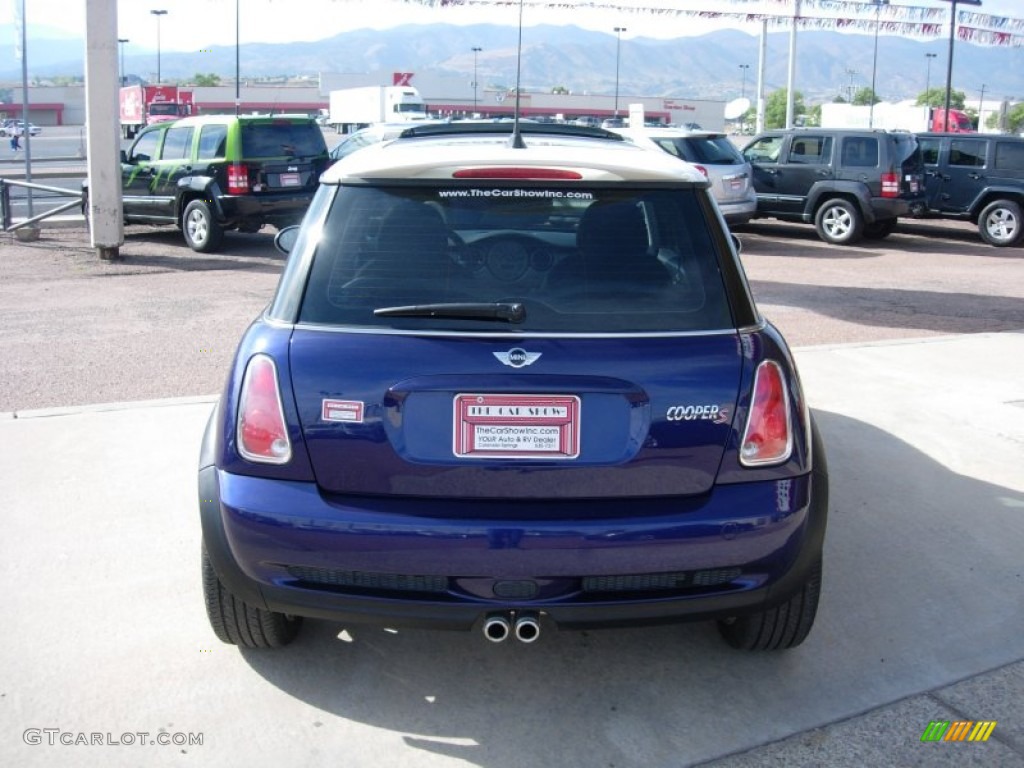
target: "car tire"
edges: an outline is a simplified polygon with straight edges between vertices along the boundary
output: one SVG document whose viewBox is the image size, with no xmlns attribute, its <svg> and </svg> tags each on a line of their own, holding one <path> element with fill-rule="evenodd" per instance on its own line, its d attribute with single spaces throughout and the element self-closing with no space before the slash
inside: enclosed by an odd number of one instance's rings
<svg viewBox="0 0 1024 768">
<path fill-rule="evenodd" d="M 202 200 L 196 199 L 188 203 L 182 217 L 182 230 L 187 243 L 194 251 L 206 253 L 215 251 L 222 242 L 224 229 L 215 219 L 208 203 Z"/>
<path fill-rule="evenodd" d="M 1020 205 L 1012 200 L 1000 199 L 989 204 L 982 211 L 978 221 L 979 232 L 984 242 L 997 247 L 1003 247 L 1012 246 L 1021 240 L 1024 229 L 1024 219 Z"/>
<path fill-rule="evenodd" d="M 801 644 L 809 634 L 816 616 L 822 577 L 822 560 L 820 552 L 804 583 L 788 600 L 767 610 L 718 621 L 718 628 L 725 641 L 734 648 L 744 650 L 780 650 L 793 648 Z M 811 424 L 813 465 L 811 511 L 816 514 L 827 514 L 828 502 L 828 478 L 827 461 L 821 437 L 812 418 Z"/>
<path fill-rule="evenodd" d="M 826 242 L 838 245 L 844 245 L 853 243 L 861 239 L 864 227 L 863 217 L 854 203 L 842 198 L 834 198 L 826 201 L 820 206 L 815 216 L 815 225 L 819 237 Z"/>
<path fill-rule="evenodd" d="M 285 646 L 295 639 L 301 624 L 301 618 L 261 609 L 246 603 L 229 592 L 219 579 L 203 543 L 202 550 L 202 583 L 207 614 L 211 627 L 216 635 L 222 642 L 249 648 L 277 648 Z"/>
<path fill-rule="evenodd" d="M 863 235 L 865 239 L 878 240 L 884 239 L 890 235 L 897 229 L 897 218 L 891 218 L 873 222 L 864 226 Z"/>
</svg>

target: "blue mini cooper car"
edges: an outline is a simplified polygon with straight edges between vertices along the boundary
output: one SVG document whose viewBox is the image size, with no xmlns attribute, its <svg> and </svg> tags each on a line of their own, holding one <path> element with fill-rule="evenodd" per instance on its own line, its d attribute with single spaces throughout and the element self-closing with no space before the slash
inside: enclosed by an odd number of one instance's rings
<svg viewBox="0 0 1024 768">
<path fill-rule="evenodd" d="M 578 628 L 676 620 L 716 620 L 730 645 L 748 649 L 790 648 L 805 640 L 818 604 L 828 500 L 826 460 L 785 341 L 755 308 L 737 252 L 702 174 L 682 162 L 628 144 L 610 132 L 573 126 L 473 124 L 421 126 L 341 160 L 328 171 L 300 228 L 279 233 L 278 244 L 290 254 L 274 299 L 244 334 L 203 442 L 199 472 L 203 588 L 211 627 L 222 641 L 250 647 L 279 647 L 294 639 L 302 617 L 422 628 L 476 629 L 489 641 L 536 641 L 544 627 Z"/>
</svg>

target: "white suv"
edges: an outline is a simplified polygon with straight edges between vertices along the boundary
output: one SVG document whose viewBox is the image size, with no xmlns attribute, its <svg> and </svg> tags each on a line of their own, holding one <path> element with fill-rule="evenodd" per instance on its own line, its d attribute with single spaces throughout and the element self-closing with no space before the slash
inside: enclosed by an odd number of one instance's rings
<svg viewBox="0 0 1024 768">
<path fill-rule="evenodd" d="M 752 168 L 725 134 L 706 131 L 694 131 L 677 128 L 645 127 L 633 129 L 622 129 L 616 131 L 637 145 L 666 152 L 697 167 L 712 183 L 713 196 L 727 222 L 731 225 L 743 225 L 751 219 L 757 208 L 757 198 L 752 182 Z"/>
</svg>

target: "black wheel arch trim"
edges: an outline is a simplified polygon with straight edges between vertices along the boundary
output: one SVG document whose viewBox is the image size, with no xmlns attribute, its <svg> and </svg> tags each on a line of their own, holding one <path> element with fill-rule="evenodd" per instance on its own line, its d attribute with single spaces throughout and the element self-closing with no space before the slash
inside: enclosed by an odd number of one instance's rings
<svg viewBox="0 0 1024 768">
<path fill-rule="evenodd" d="M 1024 207 L 1024 183 L 1020 186 L 990 186 L 983 189 L 968 208 L 969 216 L 976 220 L 987 205 L 1002 199 L 1008 199 Z"/>
<path fill-rule="evenodd" d="M 220 202 L 222 191 L 214 178 L 202 176 L 191 176 L 179 179 L 175 199 L 175 218 L 181 220 L 188 203 L 197 198 L 202 199 L 210 206 L 219 223 L 223 224 L 228 219 Z"/>
<path fill-rule="evenodd" d="M 825 182 L 816 182 L 809 191 L 805 208 L 805 215 L 812 222 L 822 202 L 831 198 L 840 197 L 848 200 L 851 196 L 855 201 L 866 223 L 873 223 L 876 218 L 871 202 L 870 192 L 865 185 L 858 182 L 832 181 Z"/>
</svg>

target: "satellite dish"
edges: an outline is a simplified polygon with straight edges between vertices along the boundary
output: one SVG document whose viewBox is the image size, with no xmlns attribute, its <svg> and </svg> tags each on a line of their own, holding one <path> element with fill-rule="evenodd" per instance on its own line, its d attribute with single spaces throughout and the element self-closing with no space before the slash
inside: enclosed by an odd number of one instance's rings
<svg viewBox="0 0 1024 768">
<path fill-rule="evenodd" d="M 726 104 L 724 114 L 725 119 L 730 120 L 734 120 L 740 118 L 750 108 L 751 104 L 750 100 L 744 97 L 740 97 L 731 101 Z"/>
</svg>

